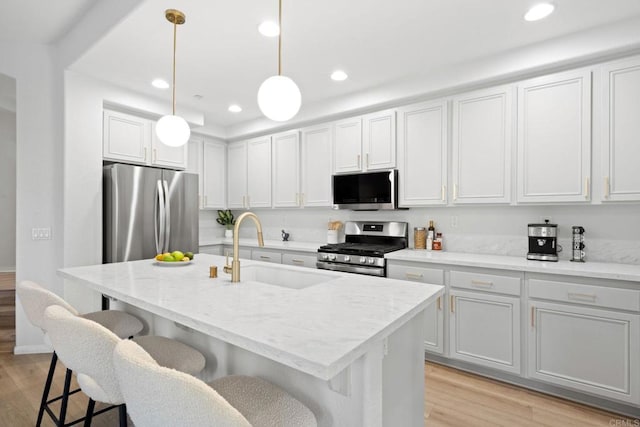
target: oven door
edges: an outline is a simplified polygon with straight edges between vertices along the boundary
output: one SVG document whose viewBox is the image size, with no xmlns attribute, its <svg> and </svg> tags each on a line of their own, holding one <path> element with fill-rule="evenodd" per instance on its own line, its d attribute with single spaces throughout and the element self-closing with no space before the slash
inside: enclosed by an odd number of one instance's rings
<svg viewBox="0 0 640 427">
<path fill-rule="evenodd" d="M 386 277 L 386 271 L 385 267 L 370 266 L 366 266 L 346 264 L 324 261 L 317 261 L 315 266 L 319 269 L 322 269 L 335 271 L 352 273 L 376 276 L 381 277 Z"/>
</svg>

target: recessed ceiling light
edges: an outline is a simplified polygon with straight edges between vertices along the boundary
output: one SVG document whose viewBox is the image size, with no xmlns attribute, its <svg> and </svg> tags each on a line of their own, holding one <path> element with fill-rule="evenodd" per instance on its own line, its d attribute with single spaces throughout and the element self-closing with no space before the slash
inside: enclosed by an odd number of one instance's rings
<svg viewBox="0 0 640 427">
<path fill-rule="evenodd" d="M 343 81 L 347 79 L 349 77 L 348 76 L 344 71 L 340 70 L 335 70 L 331 75 L 331 79 L 335 81 Z"/>
<path fill-rule="evenodd" d="M 159 89 L 165 89 L 169 88 L 169 84 L 165 80 L 158 78 L 156 79 L 154 79 L 151 84 L 155 87 Z"/>
<path fill-rule="evenodd" d="M 280 31 L 278 24 L 272 21 L 264 21 L 259 25 L 258 30 L 263 36 L 268 37 L 275 37 L 279 35 Z"/>
<path fill-rule="evenodd" d="M 526 21 L 535 21 L 540 20 L 550 15 L 554 11 L 555 7 L 553 4 L 547 3 L 542 3 L 535 5 L 529 9 L 527 13 L 523 16 Z"/>
<path fill-rule="evenodd" d="M 238 113 L 242 111 L 242 109 L 239 105 L 235 104 L 233 104 L 228 107 L 228 111 L 229 111 L 233 113 Z"/>
</svg>

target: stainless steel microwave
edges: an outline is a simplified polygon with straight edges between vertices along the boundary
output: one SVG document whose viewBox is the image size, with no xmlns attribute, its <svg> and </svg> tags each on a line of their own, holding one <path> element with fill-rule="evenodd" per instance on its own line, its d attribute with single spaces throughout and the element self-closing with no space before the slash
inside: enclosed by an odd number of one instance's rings
<svg viewBox="0 0 640 427">
<path fill-rule="evenodd" d="M 394 169 L 381 171 L 349 174 L 341 174 L 333 175 L 332 180 L 333 204 L 333 209 L 369 210 L 397 209 L 398 187 L 398 171 Z"/>
</svg>

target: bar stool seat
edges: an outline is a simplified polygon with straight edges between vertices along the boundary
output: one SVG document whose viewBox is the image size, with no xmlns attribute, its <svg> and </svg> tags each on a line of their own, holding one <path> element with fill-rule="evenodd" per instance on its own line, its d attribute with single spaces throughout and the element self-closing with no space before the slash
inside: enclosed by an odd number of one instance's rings
<svg viewBox="0 0 640 427">
<path fill-rule="evenodd" d="M 204 369 L 206 362 L 203 354 L 189 346 L 175 340 L 160 336 L 140 336 L 132 339 L 150 354 L 159 365 L 168 368 L 193 375 L 199 373 Z"/>
</svg>

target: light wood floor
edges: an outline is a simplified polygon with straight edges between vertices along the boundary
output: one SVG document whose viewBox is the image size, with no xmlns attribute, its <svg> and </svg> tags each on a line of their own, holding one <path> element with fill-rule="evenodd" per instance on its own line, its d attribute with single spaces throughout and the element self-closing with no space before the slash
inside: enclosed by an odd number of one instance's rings
<svg viewBox="0 0 640 427">
<path fill-rule="evenodd" d="M 428 362 L 425 366 L 426 393 L 425 398 L 425 426 L 463 426 L 467 427 L 496 426 L 569 426 L 636 427 L 635 421 L 620 416 L 498 382 Z M 34 425 L 40 398 L 51 355 L 24 355 L 0 354 L 0 427 L 25 427 Z M 87 398 L 80 392 L 71 397 L 68 420 L 82 417 L 86 408 Z M 93 426 L 118 426 L 116 411 L 111 411 L 95 418 Z M 60 393 L 63 381 L 63 370 L 59 364 L 52 392 Z M 42 426 L 53 426 L 51 420 L 46 416 Z"/>
<path fill-rule="evenodd" d="M 12 352 L 15 345 L 15 272 L 0 272 L 0 353 L 8 352 Z"/>
</svg>

